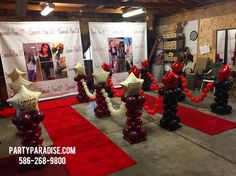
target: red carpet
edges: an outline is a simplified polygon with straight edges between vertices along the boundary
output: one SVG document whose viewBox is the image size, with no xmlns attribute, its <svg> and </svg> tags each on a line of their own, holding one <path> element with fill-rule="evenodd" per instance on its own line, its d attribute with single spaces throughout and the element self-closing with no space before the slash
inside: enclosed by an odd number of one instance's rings
<svg viewBox="0 0 236 176">
<path fill-rule="evenodd" d="M 0 110 L 0 118 L 5 117 L 9 117 L 14 116 L 16 112 L 14 108 L 11 107 L 7 107 L 6 109 L 5 107 L 3 111 Z"/>
<path fill-rule="evenodd" d="M 94 176 L 107 175 L 125 168 L 134 165 L 135 161 L 133 160 L 125 153 L 118 147 L 113 143 L 101 132 L 91 124 L 72 108 L 68 106 L 57 108 L 44 111 L 45 115 L 44 125 L 53 141 L 55 146 L 76 146 L 76 155 L 65 155 L 67 164 L 66 165 L 69 171 L 70 176 Z"/>
<path fill-rule="evenodd" d="M 177 114 L 180 118 L 182 123 L 193 128 L 210 135 L 215 135 L 231 129 L 234 128 L 236 128 L 236 123 L 231 121 L 226 120 L 213 115 L 206 114 L 183 106 L 182 105 L 178 105 L 178 110 Z M 146 100 L 149 107 L 152 107 L 156 104 L 154 103 L 155 97 L 145 94 Z M 159 113 L 163 113 L 163 110 L 161 109 L 160 108 Z"/>
</svg>

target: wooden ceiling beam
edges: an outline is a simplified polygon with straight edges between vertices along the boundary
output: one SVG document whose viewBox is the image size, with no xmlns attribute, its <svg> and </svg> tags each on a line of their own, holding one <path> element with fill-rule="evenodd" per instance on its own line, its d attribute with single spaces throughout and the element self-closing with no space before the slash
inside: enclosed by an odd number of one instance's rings
<svg viewBox="0 0 236 176">
<path fill-rule="evenodd" d="M 94 9 L 90 10 L 89 8 L 81 7 L 72 7 L 56 6 L 54 11 L 59 12 L 80 12 L 82 10 L 83 12 L 96 13 L 107 13 L 118 14 L 122 14 L 123 12 L 122 10 L 118 10 L 111 8 Z M 12 3 L 0 3 L 0 9 L 7 10 L 15 10 L 16 8 L 16 4 Z M 27 5 L 27 10 L 32 11 L 40 11 L 44 8 L 42 6 L 38 5 Z"/>
<path fill-rule="evenodd" d="M 103 5 L 106 6 L 111 6 L 118 7 L 122 6 L 131 7 L 139 7 L 150 8 L 167 7 L 176 7 L 176 5 L 179 5 L 178 2 L 173 1 L 167 2 L 135 2 L 131 1 L 125 2 L 119 2 L 116 0 L 79 0 L 54 0 L 50 2 L 59 3 L 65 3 L 79 4 L 83 4 L 97 6 Z M 28 2 L 37 2 L 39 3 L 43 1 L 41 0 L 28 0 Z M 1 0 L 1 2 L 11 2 L 14 0 Z"/>
</svg>

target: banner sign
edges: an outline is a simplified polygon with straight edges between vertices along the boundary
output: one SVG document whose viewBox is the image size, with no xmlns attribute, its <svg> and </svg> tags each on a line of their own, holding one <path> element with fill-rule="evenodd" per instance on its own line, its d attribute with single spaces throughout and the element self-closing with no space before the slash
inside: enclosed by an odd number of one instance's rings
<svg viewBox="0 0 236 176">
<path fill-rule="evenodd" d="M 120 22 L 114 23 L 94 22 L 90 22 L 89 27 L 91 46 L 93 66 L 94 71 L 99 68 L 102 64 L 104 62 L 108 64 L 112 67 L 112 73 L 113 71 L 112 79 L 115 86 L 119 86 L 119 83 L 123 81 L 128 75 L 127 70 L 134 65 L 141 68 L 141 61 L 147 57 L 147 37 L 146 33 L 147 33 L 146 23 L 126 23 Z"/>
<path fill-rule="evenodd" d="M 81 42 L 80 27 L 79 22 L 0 22 L 0 51 L 7 87 L 9 97 L 13 95 L 13 93 L 9 86 L 11 81 L 7 75 L 12 72 L 14 68 L 27 72 L 26 77 L 28 80 L 33 82 L 33 86 L 29 89 L 42 92 L 41 99 L 44 99 L 69 95 L 77 92 L 76 88 L 76 84 L 73 78 L 75 75 L 72 68 L 77 62 L 84 63 Z"/>
</svg>

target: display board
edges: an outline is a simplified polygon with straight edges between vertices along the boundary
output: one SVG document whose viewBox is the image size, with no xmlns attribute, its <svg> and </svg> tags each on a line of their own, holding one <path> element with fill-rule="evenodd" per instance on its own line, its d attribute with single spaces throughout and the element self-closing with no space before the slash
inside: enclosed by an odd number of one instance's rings
<svg viewBox="0 0 236 176">
<path fill-rule="evenodd" d="M 77 62 L 83 63 L 83 56 L 81 42 L 80 27 L 79 22 L 0 22 L 0 51 L 7 87 L 9 98 L 13 93 L 9 86 L 11 81 L 7 75 L 12 72 L 14 68 L 16 68 L 27 73 L 26 78 L 34 83 L 30 90 L 40 91 L 42 92 L 41 99 L 58 97 L 76 93 L 76 84 L 73 79 L 75 75 L 72 68 Z"/>
<path fill-rule="evenodd" d="M 146 23 L 126 23 L 122 22 L 112 23 L 90 22 L 89 27 L 91 46 L 92 57 L 93 63 L 93 69 L 96 70 L 101 66 L 103 62 L 111 64 L 113 74 L 112 77 L 113 83 L 115 86 L 119 86 L 119 83 L 125 79 L 128 75 L 127 70 L 134 65 L 141 68 L 141 61 L 147 57 L 147 32 Z"/>
<path fill-rule="evenodd" d="M 197 20 L 193 20 L 191 21 L 187 21 L 185 25 L 184 24 L 183 32 L 185 35 L 185 46 L 188 47 L 189 47 L 190 53 L 193 55 L 197 54 L 198 44 L 198 31 L 199 21 Z"/>
</svg>

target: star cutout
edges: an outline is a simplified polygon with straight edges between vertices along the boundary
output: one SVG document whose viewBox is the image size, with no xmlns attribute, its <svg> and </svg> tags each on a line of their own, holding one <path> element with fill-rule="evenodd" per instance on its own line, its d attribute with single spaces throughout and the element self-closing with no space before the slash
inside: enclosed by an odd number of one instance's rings
<svg viewBox="0 0 236 176">
<path fill-rule="evenodd" d="M 41 94 L 41 92 L 37 92 L 31 91 L 25 87 L 26 86 L 21 85 L 17 94 L 16 94 L 11 98 L 6 101 L 13 106 L 16 110 L 16 113 L 18 117 L 23 114 L 27 113 L 36 112 L 34 111 L 39 111 L 38 105 L 38 101 L 39 97 Z"/>
<path fill-rule="evenodd" d="M 16 80 L 17 80 L 17 79 L 21 74 L 21 76 L 25 76 L 26 74 L 26 72 L 23 72 L 16 68 L 14 68 L 14 69 L 9 75 L 8 73 L 8 77 L 12 80 L 12 82 Z"/>
<path fill-rule="evenodd" d="M 74 70 L 76 75 L 78 76 L 78 75 L 86 73 L 85 72 L 85 67 L 78 62 L 73 68 L 73 70 Z"/>
<path fill-rule="evenodd" d="M 142 87 L 143 83 L 144 80 L 142 79 L 137 78 L 133 73 L 132 71 L 129 76 L 124 81 L 120 83 L 123 88 L 124 88 L 125 92 L 125 94 L 126 96 L 131 95 L 138 95 Z"/>
<path fill-rule="evenodd" d="M 92 74 L 97 84 L 98 83 L 106 83 L 107 81 L 108 75 L 109 77 L 110 72 L 108 72 L 104 70 L 100 67 L 96 72 Z"/>
<path fill-rule="evenodd" d="M 25 79 L 20 75 L 16 80 L 9 84 L 10 87 L 13 91 L 15 95 L 19 90 L 20 86 L 23 85 L 27 88 L 29 88 L 32 84 L 33 83 Z"/>
</svg>

